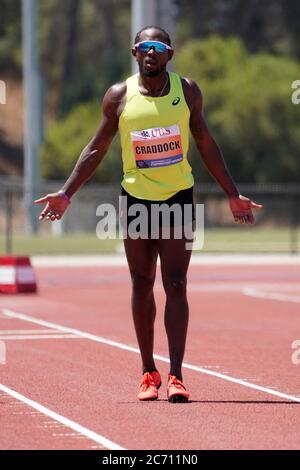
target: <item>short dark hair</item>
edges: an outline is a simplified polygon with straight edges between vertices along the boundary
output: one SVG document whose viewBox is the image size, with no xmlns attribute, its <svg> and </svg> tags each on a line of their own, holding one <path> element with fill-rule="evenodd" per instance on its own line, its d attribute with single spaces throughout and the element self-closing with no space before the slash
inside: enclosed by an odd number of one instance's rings
<svg viewBox="0 0 300 470">
<path fill-rule="evenodd" d="M 162 28 L 158 26 L 154 25 L 148 25 L 143 28 L 136 34 L 135 39 L 135 44 L 139 42 L 141 33 L 149 29 L 154 29 L 158 30 L 161 34 L 164 41 L 170 46 L 171 46 L 171 40 L 169 34 Z"/>
</svg>

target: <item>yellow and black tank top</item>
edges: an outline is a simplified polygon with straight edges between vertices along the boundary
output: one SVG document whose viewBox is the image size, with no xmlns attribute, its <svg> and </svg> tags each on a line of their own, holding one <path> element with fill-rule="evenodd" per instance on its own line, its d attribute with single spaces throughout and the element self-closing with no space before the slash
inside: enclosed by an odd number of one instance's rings
<svg viewBox="0 0 300 470">
<path fill-rule="evenodd" d="M 191 167 L 187 159 L 187 155 L 189 144 L 189 126 L 190 112 L 184 96 L 180 75 L 168 71 L 170 80 L 170 90 L 167 95 L 160 97 L 148 97 L 141 94 L 138 87 L 138 73 L 126 79 L 127 88 L 126 103 L 124 109 L 119 118 L 119 129 L 121 141 L 124 177 L 123 175 L 122 186 L 128 193 L 137 198 L 157 201 L 168 199 L 181 190 L 192 187 L 194 183 Z"/>
</svg>

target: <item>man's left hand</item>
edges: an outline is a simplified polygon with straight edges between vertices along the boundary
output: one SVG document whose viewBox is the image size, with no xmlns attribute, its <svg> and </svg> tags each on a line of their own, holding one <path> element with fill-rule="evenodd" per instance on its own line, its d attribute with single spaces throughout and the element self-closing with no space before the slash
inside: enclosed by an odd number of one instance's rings
<svg viewBox="0 0 300 470">
<path fill-rule="evenodd" d="M 254 224 L 254 217 L 252 212 L 252 208 L 262 208 L 263 206 L 254 202 L 248 198 L 241 195 L 237 197 L 229 198 L 230 209 L 231 209 L 234 219 L 235 223 L 246 224 Z"/>
</svg>

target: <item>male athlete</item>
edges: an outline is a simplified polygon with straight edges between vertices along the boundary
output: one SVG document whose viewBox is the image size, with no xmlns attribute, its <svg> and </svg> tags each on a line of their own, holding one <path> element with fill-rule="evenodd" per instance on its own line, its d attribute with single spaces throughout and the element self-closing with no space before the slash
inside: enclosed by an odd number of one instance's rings
<svg viewBox="0 0 300 470">
<path fill-rule="evenodd" d="M 40 215 L 40 219 L 56 220 L 61 218 L 67 208 L 74 193 L 89 179 L 103 159 L 115 134 L 120 131 L 124 175 L 122 183 L 122 195 L 127 198 L 128 208 L 137 203 L 142 203 L 150 210 L 153 203 L 178 204 L 184 209 L 185 205 L 193 204 L 193 189 L 194 181 L 191 168 L 187 159 L 189 135 L 191 131 L 205 165 L 226 194 L 235 222 L 243 224 L 254 224 L 252 209 L 262 207 L 240 194 L 227 168 L 220 150 L 210 134 L 202 114 L 203 105 L 201 91 L 195 82 L 166 70 L 167 63 L 172 59 L 173 51 L 169 35 L 161 27 L 149 26 L 142 29 L 137 35 L 131 52 L 138 63 L 139 73 L 130 77 L 124 82 L 115 84 L 108 89 L 103 100 L 103 117 L 96 134 L 82 152 L 69 178 L 60 191 L 38 199 L 36 203 L 48 203 Z M 186 247 L 185 234 L 179 240 L 172 235 L 176 224 L 170 220 L 171 235 L 168 240 L 161 236 L 157 239 L 140 237 L 136 239 L 128 237 L 124 239 L 125 250 L 132 281 L 132 311 L 135 329 L 141 354 L 143 373 L 139 388 L 138 400 L 157 400 L 161 379 L 153 357 L 154 325 L 156 310 L 153 288 L 156 274 L 157 257 L 160 257 L 162 278 L 166 299 L 164 318 L 169 347 L 170 369 L 167 381 L 167 399 L 172 403 L 189 401 L 189 394 L 182 380 L 182 365 L 185 347 L 189 313 L 186 292 L 186 279 L 191 253 Z"/>
</svg>

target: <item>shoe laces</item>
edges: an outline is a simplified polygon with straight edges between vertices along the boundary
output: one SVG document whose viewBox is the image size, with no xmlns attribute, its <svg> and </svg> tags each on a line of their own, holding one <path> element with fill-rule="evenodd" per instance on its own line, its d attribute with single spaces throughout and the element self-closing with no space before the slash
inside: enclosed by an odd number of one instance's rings
<svg viewBox="0 0 300 470">
<path fill-rule="evenodd" d="M 153 379 L 151 376 L 152 375 L 148 372 L 144 373 L 141 381 L 140 386 L 141 391 L 145 391 L 151 386 L 155 386 Z"/>
<path fill-rule="evenodd" d="M 182 382 L 175 376 L 170 375 L 169 378 L 169 383 L 168 385 L 169 387 L 174 386 L 174 387 L 182 390 L 182 389 L 186 390 Z"/>
</svg>

